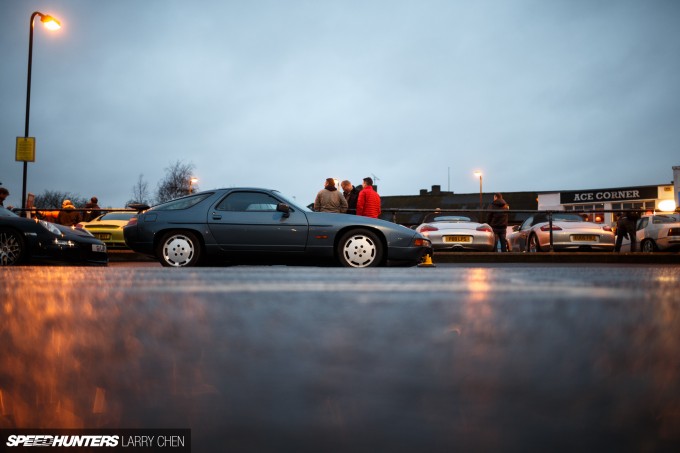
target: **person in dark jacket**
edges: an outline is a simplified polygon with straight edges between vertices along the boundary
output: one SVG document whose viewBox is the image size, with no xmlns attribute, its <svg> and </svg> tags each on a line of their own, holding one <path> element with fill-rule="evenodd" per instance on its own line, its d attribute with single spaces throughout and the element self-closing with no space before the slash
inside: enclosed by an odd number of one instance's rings
<svg viewBox="0 0 680 453">
<path fill-rule="evenodd" d="M 500 193 L 494 193 L 494 200 L 489 207 L 491 211 L 488 215 L 487 222 L 493 230 L 495 237 L 495 244 L 500 240 L 501 252 L 507 252 L 507 247 L 506 234 L 508 223 L 508 213 L 509 207 Z"/>
<path fill-rule="evenodd" d="M 343 195 L 346 200 L 348 205 L 347 214 L 356 214 L 356 207 L 359 194 L 361 187 L 357 187 L 353 186 L 349 180 L 344 180 L 341 184 L 343 191 Z"/>
<path fill-rule="evenodd" d="M 98 197 L 92 197 L 89 202 L 85 204 L 85 209 L 87 209 L 83 217 L 83 221 L 88 222 L 93 220 L 101 214 L 99 210 L 100 208 L 98 205 Z"/>
<path fill-rule="evenodd" d="M 616 235 L 615 252 L 620 252 L 621 247 L 624 237 L 630 239 L 630 252 L 636 252 L 636 225 L 640 215 L 633 211 L 627 211 L 625 214 L 620 216 L 617 221 Z"/>
</svg>

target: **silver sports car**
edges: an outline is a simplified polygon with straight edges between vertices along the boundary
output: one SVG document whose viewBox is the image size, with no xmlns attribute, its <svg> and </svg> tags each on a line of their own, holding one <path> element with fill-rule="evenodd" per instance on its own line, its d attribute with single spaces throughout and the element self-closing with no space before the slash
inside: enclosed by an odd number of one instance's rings
<svg viewBox="0 0 680 453">
<path fill-rule="evenodd" d="M 176 199 L 153 207 L 132 218 L 123 230 L 126 244 L 135 251 L 156 257 L 163 266 L 180 267 L 197 266 L 209 258 L 232 263 L 256 262 L 285 264 L 308 260 L 314 262 L 333 261 L 347 267 L 369 267 L 385 265 L 390 261 L 416 265 L 425 254 L 431 254 L 431 241 L 411 229 L 388 221 L 347 214 L 313 212 L 288 200 L 277 191 L 255 188 L 230 188 L 203 192 Z"/>
<path fill-rule="evenodd" d="M 669 252 L 680 250 L 680 215 L 672 215 L 657 215 L 645 216 L 640 219 L 637 224 L 636 233 L 638 251 L 647 252 L 647 253 L 660 251 Z M 623 239 L 621 251 L 630 251 L 630 241 L 627 239 Z"/>
<path fill-rule="evenodd" d="M 433 250 L 468 251 L 493 251 L 495 247 L 495 237 L 493 231 L 489 225 L 475 222 L 468 217 L 462 216 L 456 216 L 438 215 L 427 219 L 426 223 L 419 225 L 415 230 L 431 240 Z"/>
<path fill-rule="evenodd" d="M 578 214 L 561 212 L 553 214 L 552 225 L 553 249 L 565 251 L 613 251 L 615 244 L 615 236 L 610 226 L 585 221 Z M 548 251 L 550 247 L 550 238 L 551 230 L 547 214 L 539 213 L 528 218 L 518 227 L 514 227 L 512 232 L 507 237 L 509 251 L 522 251 L 535 252 Z"/>
</svg>

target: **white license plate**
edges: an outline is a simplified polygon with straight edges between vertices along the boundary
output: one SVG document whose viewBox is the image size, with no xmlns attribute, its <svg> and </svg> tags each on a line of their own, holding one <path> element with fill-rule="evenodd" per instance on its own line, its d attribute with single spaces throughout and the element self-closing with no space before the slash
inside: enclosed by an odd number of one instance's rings
<svg viewBox="0 0 680 453">
<path fill-rule="evenodd" d="M 102 244 L 92 244 L 92 251 L 95 252 L 101 252 L 106 253 L 106 245 Z"/>
<path fill-rule="evenodd" d="M 594 235 L 572 235 L 570 239 L 574 242 L 597 242 L 598 240 L 598 236 Z"/>
<path fill-rule="evenodd" d="M 461 235 L 453 235 L 449 236 L 444 236 L 443 238 L 444 242 L 451 243 L 470 243 L 472 242 L 472 238 L 471 236 Z"/>
</svg>

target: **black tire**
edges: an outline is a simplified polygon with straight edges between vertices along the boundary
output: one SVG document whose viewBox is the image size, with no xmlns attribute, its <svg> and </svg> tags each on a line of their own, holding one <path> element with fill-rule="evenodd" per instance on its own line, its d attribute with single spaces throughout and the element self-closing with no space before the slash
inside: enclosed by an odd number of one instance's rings
<svg viewBox="0 0 680 453">
<path fill-rule="evenodd" d="M 538 238 L 535 234 L 532 234 L 529 238 L 527 249 L 530 253 L 542 252 L 542 251 Z"/>
<path fill-rule="evenodd" d="M 338 243 L 337 250 L 338 260 L 342 266 L 359 268 L 370 267 L 376 267 L 382 265 L 384 252 L 382 243 L 376 234 L 368 230 L 360 229 L 356 229 L 348 232 L 343 235 Z"/>
<path fill-rule="evenodd" d="M 15 230 L 6 228 L 0 228 L 0 266 L 10 266 L 18 264 L 22 262 L 26 253 L 26 248 L 23 236 Z"/>
<path fill-rule="evenodd" d="M 200 261 L 202 253 L 202 245 L 195 234 L 187 231 L 172 231 L 165 234 L 161 239 L 157 246 L 156 255 L 162 265 L 166 267 L 190 267 L 197 266 Z"/>
<path fill-rule="evenodd" d="M 650 253 L 659 251 L 658 250 L 658 248 L 652 239 L 644 239 L 640 245 L 640 250 L 645 253 Z"/>
</svg>

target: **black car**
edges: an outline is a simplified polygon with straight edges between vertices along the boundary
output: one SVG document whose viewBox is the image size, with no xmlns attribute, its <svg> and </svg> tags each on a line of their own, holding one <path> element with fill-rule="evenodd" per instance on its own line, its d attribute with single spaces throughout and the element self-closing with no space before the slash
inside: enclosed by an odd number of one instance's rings
<svg viewBox="0 0 680 453">
<path fill-rule="evenodd" d="M 64 226 L 40 220 L 24 218 L 0 206 L 0 265 L 7 266 L 31 262 L 42 261 L 54 263 L 61 262 L 68 262 L 84 264 L 106 265 L 108 261 L 106 245 L 94 237 L 87 231 Z"/>
<path fill-rule="evenodd" d="M 201 192 L 155 206 L 141 213 L 124 228 L 125 243 L 134 251 L 156 257 L 165 266 L 181 267 L 199 265 L 205 258 L 212 257 L 234 263 L 257 261 L 264 262 L 292 263 L 301 258 L 317 263 L 332 261 L 348 267 L 372 267 L 394 262 L 412 265 L 419 263 L 425 254 L 431 253 L 431 244 L 428 239 L 411 229 L 387 221 L 347 214 L 313 212 L 306 208 L 295 205 L 277 191 L 257 188 L 232 188 Z"/>
</svg>

